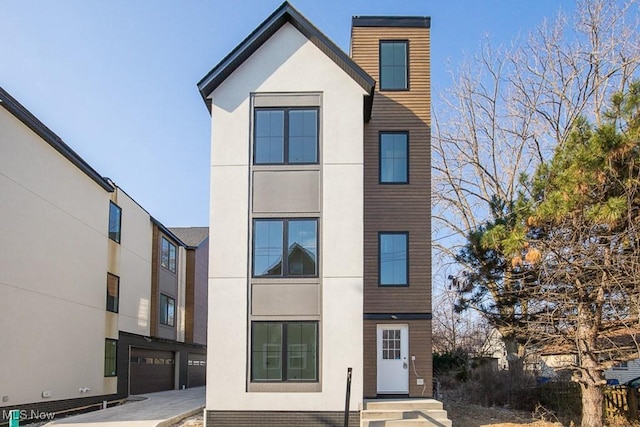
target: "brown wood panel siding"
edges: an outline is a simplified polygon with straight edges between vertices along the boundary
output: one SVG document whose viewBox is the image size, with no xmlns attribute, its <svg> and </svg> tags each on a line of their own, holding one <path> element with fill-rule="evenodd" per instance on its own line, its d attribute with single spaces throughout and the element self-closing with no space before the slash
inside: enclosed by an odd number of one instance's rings
<svg viewBox="0 0 640 427">
<path fill-rule="evenodd" d="M 189 343 L 194 341 L 194 315 L 195 281 L 195 267 L 196 249 L 187 249 L 186 251 L 185 300 L 185 342 Z"/>
<path fill-rule="evenodd" d="M 432 397 L 432 381 L 433 377 L 432 368 L 432 341 L 431 320 L 384 321 L 364 320 L 364 329 L 363 358 L 364 364 L 363 393 L 365 398 L 375 398 L 377 394 L 377 324 L 409 324 L 409 356 L 416 355 L 415 366 L 415 372 L 411 360 L 409 368 L 409 397 Z M 424 378 L 424 386 L 417 386 L 417 378 Z"/>
<path fill-rule="evenodd" d="M 407 40 L 409 60 L 409 91 L 375 91 L 371 120 L 365 125 L 364 144 L 364 313 L 431 313 L 431 147 L 430 30 L 425 28 L 352 27 L 351 55 L 355 61 L 379 83 L 379 45 L 381 40 Z M 364 320 L 364 397 L 375 397 L 377 393 L 377 324 L 409 324 L 409 352 L 416 357 L 415 366 L 409 365 L 409 393 L 411 397 L 432 397 L 432 367 L 431 320 L 395 321 Z M 403 287 L 378 286 L 378 233 L 382 231 L 405 231 L 409 233 L 409 286 Z M 409 184 L 385 185 L 379 184 L 379 133 L 383 131 L 407 131 L 409 135 Z M 417 378 L 424 378 L 424 386 L 417 386 Z"/>
<path fill-rule="evenodd" d="M 209 242 L 208 238 L 196 249 L 195 258 L 194 293 L 193 320 L 194 318 L 193 333 L 193 342 L 200 344 L 207 344 L 207 324 L 208 302 L 208 273 L 209 251 Z"/>
<path fill-rule="evenodd" d="M 160 266 L 159 259 L 159 242 L 160 234 L 157 225 L 153 224 L 152 242 L 151 285 L 150 306 L 149 310 L 150 322 L 150 336 L 157 336 L 158 332 L 158 324 L 159 320 L 158 316 L 159 310 L 159 270 Z"/>
<path fill-rule="evenodd" d="M 433 397 L 433 386 L 432 381 L 433 377 L 432 368 L 432 324 L 430 320 L 422 320 L 418 321 L 408 321 L 409 327 L 409 353 L 416 356 L 415 362 L 411 362 L 410 368 L 409 381 L 410 387 L 409 389 L 410 397 Z M 424 385 L 417 385 L 417 378 L 424 378 Z M 414 371 L 413 363 L 415 364 L 415 373 Z"/>
<path fill-rule="evenodd" d="M 379 40 L 409 40 L 409 91 L 376 91 L 374 98 L 374 106 L 372 121 L 381 117 L 380 112 L 385 115 L 394 114 L 394 111 L 386 111 L 388 106 L 387 101 L 381 101 L 379 95 L 384 94 L 391 100 L 401 104 L 409 109 L 430 127 L 431 117 L 430 38 L 430 31 L 426 28 L 374 27 L 352 27 L 351 52 L 352 59 L 372 77 L 377 81 L 376 88 L 379 89 Z"/>
<path fill-rule="evenodd" d="M 377 350 L 376 343 L 377 337 L 376 326 L 379 322 L 368 320 L 364 320 L 363 341 L 363 394 L 364 398 L 375 398 L 377 393 Z"/>
<path fill-rule="evenodd" d="M 409 50 L 409 91 L 379 91 L 375 93 L 371 120 L 365 127 L 364 176 L 364 313 L 431 313 L 431 209 L 430 78 L 429 30 L 425 28 L 401 28 L 353 27 L 352 32 L 352 58 L 379 82 L 379 40 L 408 40 Z M 409 231 L 409 287 L 382 287 L 378 285 L 378 235 L 380 231 Z M 409 185 L 379 185 L 379 135 L 380 131 L 409 131 Z"/>
</svg>

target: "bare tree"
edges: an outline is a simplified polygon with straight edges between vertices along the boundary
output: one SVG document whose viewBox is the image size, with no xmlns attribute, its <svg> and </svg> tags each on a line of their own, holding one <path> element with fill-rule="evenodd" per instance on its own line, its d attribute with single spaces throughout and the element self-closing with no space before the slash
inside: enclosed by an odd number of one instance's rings
<svg viewBox="0 0 640 427">
<path fill-rule="evenodd" d="M 571 19 L 561 15 L 555 21 L 543 23 L 523 41 L 506 48 L 496 49 L 487 42 L 473 60 L 463 64 L 455 74 L 453 88 L 441 96 L 441 102 L 434 107 L 433 168 L 433 208 L 436 260 L 452 262 L 468 242 L 469 235 L 501 219 L 499 215 L 512 215 L 526 189 L 522 184 L 524 174 L 531 176 L 539 164 L 550 157 L 555 147 L 564 145 L 580 116 L 601 124 L 604 104 L 614 92 L 625 89 L 640 68 L 640 33 L 638 0 L 623 1 L 605 0 L 582 0 L 577 3 L 575 15 Z M 503 262 L 502 276 L 490 278 L 484 300 L 466 301 L 475 303 L 475 308 L 488 313 L 498 305 L 506 317 L 513 317 L 526 303 L 503 293 L 509 293 L 513 267 L 511 254 L 500 249 L 494 255 Z M 508 322 L 496 322 L 502 312 L 494 310 L 492 320 L 505 338 L 510 360 L 518 359 L 523 353 Z M 463 291 L 470 291 L 468 282 L 459 274 L 454 276 Z M 503 205 L 502 214 L 494 209 L 496 202 Z M 469 271 L 473 266 L 461 264 L 460 271 Z M 515 305 L 511 311 L 507 309 L 509 304 Z"/>
<path fill-rule="evenodd" d="M 474 313 L 461 313 L 455 309 L 456 295 L 450 291 L 440 294 L 435 305 L 432 336 L 433 346 L 433 351 L 437 353 L 452 353 L 459 352 L 463 353 L 468 357 L 477 357 L 492 356 L 495 351 L 492 340 L 494 330 L 485 319 L 479 317 Z"/>
</svg>

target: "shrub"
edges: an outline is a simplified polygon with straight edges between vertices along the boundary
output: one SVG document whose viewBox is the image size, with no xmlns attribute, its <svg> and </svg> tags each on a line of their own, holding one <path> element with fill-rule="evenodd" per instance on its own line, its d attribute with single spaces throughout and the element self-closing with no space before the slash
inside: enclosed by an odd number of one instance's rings
<svg viewBox="0 0 640 427">
<path fill-rule="evenodd" d="M 433 354 L 433 370 L 435 375 L 445 375 L 452 372 L 459 373 L 465 372 L 464 376 L 461 380 L 466 380 L 466 373 L 468 361 L 467 354 L 460 350 L 458 350 L 451 352 L 445 352 L 439 353 L 437 352 Z"/>
</svg>

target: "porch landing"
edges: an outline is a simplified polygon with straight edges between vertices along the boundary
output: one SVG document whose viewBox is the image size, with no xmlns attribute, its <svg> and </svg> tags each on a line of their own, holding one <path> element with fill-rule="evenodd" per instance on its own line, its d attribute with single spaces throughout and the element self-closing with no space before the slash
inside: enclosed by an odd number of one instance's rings
<svg viewBox="0 0 640 427">
<path fill-rule="evenodd" d="M 452 427 L 452 421 L 447 418 L 447 414 L 443 407 L 442 403 L 434 399 L 372 399 L 370 400 L 365 400 L 361 407 L 360 427 Z"/>
</svg>

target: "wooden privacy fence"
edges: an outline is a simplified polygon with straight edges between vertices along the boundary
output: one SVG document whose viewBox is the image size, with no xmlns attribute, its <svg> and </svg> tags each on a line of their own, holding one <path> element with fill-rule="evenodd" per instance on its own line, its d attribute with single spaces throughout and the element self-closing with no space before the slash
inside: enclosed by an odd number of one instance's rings
<svg viewBox="0 0 640 427">
<path fill-rule="evenodd" d="M 629 387 L 623 385 L 621 386 L 611 386 L 605 387 L 604 394 L 604 398 L 605 414 L 607 418 L 612 417 L 620 416 L 622 415 L 631 420 L 639 419 L 639 402 L 640 402 L 638 389 Z"/>
</svg>

